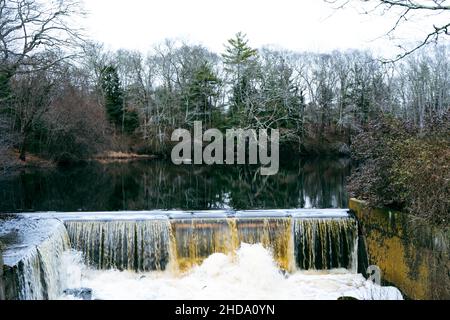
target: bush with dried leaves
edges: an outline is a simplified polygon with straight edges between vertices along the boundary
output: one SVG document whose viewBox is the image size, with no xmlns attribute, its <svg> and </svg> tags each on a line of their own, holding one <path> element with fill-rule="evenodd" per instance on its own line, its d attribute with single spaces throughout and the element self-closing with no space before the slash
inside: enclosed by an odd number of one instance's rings
<svg viewBox="0 0 450 320">
<path fill-rule="evenodd" d="M 351 196 L 367 201 L 370 206 L 382 206 L 401 210 L 440 224 L 448 224 L 450 217 L 450 112 L 440 118 L 428 119 L 426 126 L 420 129 L 407 122 L 390 117 L 382 116 L 368 125 L 366 129 L 355 137 L 352 148 L 354 160 L 359 164 L 349 181 L 348 188 Z"/>
</svg>

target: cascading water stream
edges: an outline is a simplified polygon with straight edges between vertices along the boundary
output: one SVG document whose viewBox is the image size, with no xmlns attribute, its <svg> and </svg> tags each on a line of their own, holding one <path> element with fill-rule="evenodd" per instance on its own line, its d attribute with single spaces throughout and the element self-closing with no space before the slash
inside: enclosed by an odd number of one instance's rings
<svg viewBox="0 0 450 320">
<path fill-rule="evenodd" d="M 297 268 L 303 270 L 325 270 L 345 268 L 357 273 L 358 268 L 357 264 L 358 258 L 358 227 L 356 219 L 295 219 L 293 231 L 294 237 L 295 257 Z"/>
<path fill-rule="evenodd" d="M 306 270 L 316 270 L 342 268 L 357 271 L 357 252 L 358 232 L 356 219 L 348 218 L 295 218 L 259 217 L 257 218 L 206 218 L 163 220 L 125 221 L 67 221 L 66 225 L 73 248 L 83 252 L 87 263 L 99 269 L 107 270 L 112 269 L 139 271 L 165 270 L 169 267 L 176 272 L 183 272 L 201 263 L 214 253 L 234 254 L 241 244 L 261 244 L 271 252 L 280 269 L 291 272 L 297 269 Z"/>
<path fill-rule="evenodd" d="M 278 264 L 279 268 L 291 272 L 295 269 L 295 263 L 293 259 L 293 244 L 292 223 L 292 219 L 288 218 L 242 218 L 236 220 L 237 231 L 239 242 L 239 247 L 242 243 L 253 244 L 261 244 L 272 253 L 274 259 Z"/>
<path fill-rule="evenodd" d="M 112 269 L 142 271 L 165 270 L 169 261 L 170 233 L 168 220 L 149 220 L 145 221 L 80 221 L 66 222 L 66 226 L 73 248 L 84 253 L 87 263 L 101 269 Z"/>
<path fill-rule="evenodd" d="M 9 289 L 7 293 L 10 299 L 29 300 L 57 299 L 65 288 L 63 272 L 60 267 L 60 260 L 64 252 L 70 249 L 70 243 L 68 235 L 63 223 L 59 221 L 55 221 L 55 227 L 51 229 L 50 235 L 39 244 L 29 248 L 26 253 L 16 265 L 12 266 L 6 270 L 6 278 L 8 279 Z"/>
<path fill-rule="evenodd" d="M 185 271 L 196 265 L 199 265 L 212 254 L 217 253 L 222 253 L 227 254 L 232 252 L 237 248 L 238 244 L 231 220 L 227 219 L 183 219 L 171 221 L 171 263 L 172 271 L 176 272 Z"/>
<path fill-rule="evenodd" d="M 199 215 L 176 214 L 147 216 L 140 214 L 133 216 L 129 214 L 115 217 L 100 213 L 94 216 L 81 216 L 78 220 L 69 215 L 61 218 L 64 223 L 57 219 L 47 218 L 22 219 L 4 230 L 11 233 L 19 226 L 26 226 L 19 238 L 29 238 L 24 251 L 20 240 L 5 256 L 5 261 L 10 267 L 7 271 L 9 298 L 26 300 L 43 299 L 57 299 L 65 289 L 70 289 L 61 266 L 61 257 L 66 250 L 73 249 L 82 253 L 86 264 L 98 270 L 116 270 L 137 272 L 166 271 L 177 274 L 183 274 L 202 263 L 215 254 L 223 254 L 233 259 L 237 259 L 236 254 L 243 244 L 260 245 L 271 254 L 278 268 L 292 274 L 300 270 L 317 270 L 346 269 L 354 274 L 357 273 L 358 224 L 355 219 L 347 215 L 328 216 L 280 215 L 267 216 L 257 213 L 249 216 L 242 214 L 231 216 L 220 213 Z"/>
</svg>

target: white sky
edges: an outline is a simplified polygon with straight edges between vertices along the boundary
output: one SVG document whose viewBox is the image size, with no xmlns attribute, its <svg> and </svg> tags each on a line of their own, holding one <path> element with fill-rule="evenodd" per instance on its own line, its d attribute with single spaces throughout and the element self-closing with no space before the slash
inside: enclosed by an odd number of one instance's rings
<svg viewBox="0 0 450 320">
<path fill-rule="evenodd" d="M 322 0 L 85 0 L 85 7 L 89 13 L 87 20 L 88 34 L 94 39 L 102 42 L 112 49 L 124 48 L 145 51 L 166 38 L 183 39 L 193 43 L 200 43 L 216 52 L 222 52 L 224 43 L 238 31 L 246 33 L 253 47 L 260 47 L 264 45 L 270 45 L 298 51 L 329 51 L 335 49 L 358 48 L 370 48 L 383 53 L 392 53 L 397 43 L 386 38 L 378 39 L 388 31 L 395 21 L 391 18 L 374 15 L 362 15 L 354 8 L 336 11 L 329 4 Z M 429 20 L 422 23 L 410 24 L 397 34 L 410 39 L 420 37 L 432 24 Z"/>
</svg>

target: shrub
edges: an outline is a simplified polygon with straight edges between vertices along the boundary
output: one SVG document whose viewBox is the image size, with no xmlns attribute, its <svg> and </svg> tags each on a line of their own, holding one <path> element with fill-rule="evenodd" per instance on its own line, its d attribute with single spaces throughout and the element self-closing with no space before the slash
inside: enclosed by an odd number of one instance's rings
<svg viewBox="0 0 450 320">
<path fill-rule="evenodd" d="M 109 127 L 103 107 L 96 102 L 95 98 L 87 92 L 73 88 L 70 84 L 66 84 L 62 89 L 59 95 L 47 113 L 43 116 L 41 121 L 36 123 L 34 130 L 34 138 L 32 142 L 36 145 L 32 150 L 56 161 L 61 164 L 69 164 L 88 159 L 94 155 L 102 151 L 110 145 L 110 139 L 108 136 Z"/>
<path fill-rule="evenodd" d="M 369 124 L 365 131 L 357 135 L 354 139 L 352 150 L 353 157 L 359 165 L 351 177 L 348 186 L 351 196 L 365 200 L 372 206 L 384 206 L 405 211 L 438 223 L 448 223 L 450 216 L 450 125 L 450 117 L 447 115 L 439 119 L 430 119 L 425 128 L 420 129 L 400 120 L 383 116 Z"/>
</svg>

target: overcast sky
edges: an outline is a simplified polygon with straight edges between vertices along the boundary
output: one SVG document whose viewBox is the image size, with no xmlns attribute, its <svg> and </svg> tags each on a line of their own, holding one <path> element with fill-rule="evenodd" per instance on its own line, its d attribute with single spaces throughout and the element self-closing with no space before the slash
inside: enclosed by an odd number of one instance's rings
<svg viewBox="0 0 450 320">
<path fill-rule="evenodd" d="M 193 43 L 200 43 L 217 52 L 222 52 L 224 43 L 238 31 L 242 31 L 247 34 L 253 47 L 260 47 L 264 45 L 270 45 L 298 51 L 329 51 L 335 49 L 358 48 L 370 48 L 379 53 L 393 53 L 397 42 L 389 41 L 386 37 L 379 39 L 393 24 L 393 17 L 383 17 L 376 15 L 363 15 L 354 8 L 336 11 L 323 0 L 85 0 L 85 6 L 89 14 L 86 22 L 89 35 L 96 40 L 103 42 L 112 49 L 125 48 L 146 51 L 153 45 L 167 38 L 178 38 L 187 40 Z M 409 24 L 396 35 L 413 40 L 424 33 L 431 22 L 426 21 L 422 23 Z"/>
</svg>

